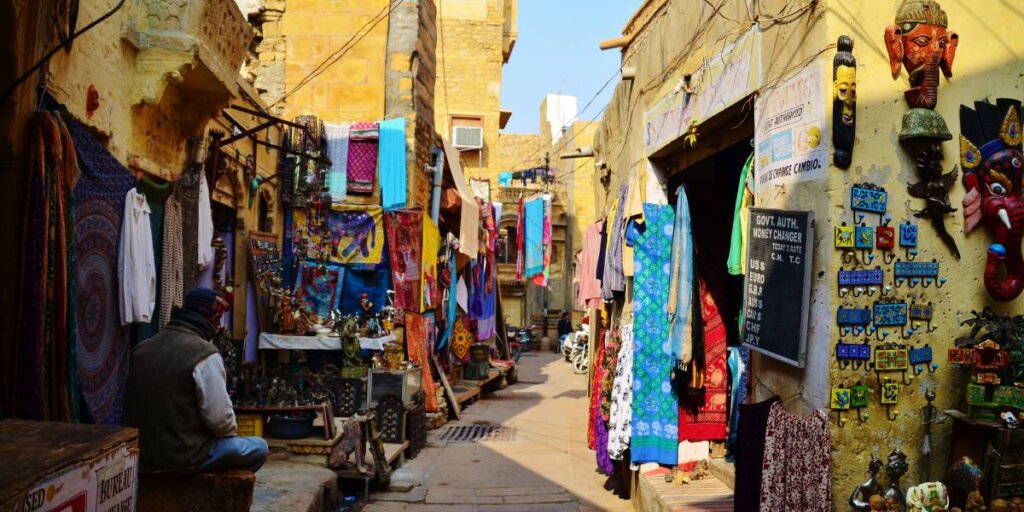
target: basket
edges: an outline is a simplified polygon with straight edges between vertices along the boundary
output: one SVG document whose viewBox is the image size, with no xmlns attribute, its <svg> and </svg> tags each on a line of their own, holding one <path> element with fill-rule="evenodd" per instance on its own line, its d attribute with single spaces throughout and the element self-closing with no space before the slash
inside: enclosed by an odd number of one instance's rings
<svg viewBox="0 0 1024 512">
<path fill-rule="evenodd" d="M 262 415 L 258 414 L 236 414 L 237 431 L 237 435 L 243 437 L 263 437 L 264 433 L 264 419 Z"/>
<path fill-rule="evenodd" d="M 312 414 L 303 415 L 299 417 L 291 417 L 278 414 L 270 416 L 267 428 L 267 436 L 279 439 L 301 439 L 307 437 L 312 433 L 313 425 L 316 415 Z"/>
</svg>

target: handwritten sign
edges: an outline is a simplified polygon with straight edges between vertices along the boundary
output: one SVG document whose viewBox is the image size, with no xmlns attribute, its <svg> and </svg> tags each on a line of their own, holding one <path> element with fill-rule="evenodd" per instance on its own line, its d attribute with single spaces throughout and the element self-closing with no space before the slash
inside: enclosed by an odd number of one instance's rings
<svg viewBox="0 0 1024 512">
<path fill-rule="evenodd" d="M 769 356 L 799 367 L 805 364 L 812 262 L 813 212 L 791 211 L 751 208 L 748 235 L 747 272 L 744 290 L 744 344 Z"/>
</svg>

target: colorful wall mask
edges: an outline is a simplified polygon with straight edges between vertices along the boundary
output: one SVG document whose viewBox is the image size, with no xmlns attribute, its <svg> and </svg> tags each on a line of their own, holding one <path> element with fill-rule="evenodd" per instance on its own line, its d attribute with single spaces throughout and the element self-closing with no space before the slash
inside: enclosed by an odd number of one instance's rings
<svg viewBox="0 0 1024 512">
<path fill-rule="evenodd" d="M 905 92 L 905 97 L 912 108 L 934 109 L 937 103 L 940 70 L 948 78 L 952 76 L 952 68 L 958 43 L 958 34 L 948 30 L 948 19 L 946 14 L 935 0 L 904 0 L 899 7 L 895 21 L 895 25 L 887 27 L 885 34 L 885 43 L 890 58 L 891 72 L 895 78 L 905 66 L 910 76 L 910 89 Z"/>
<path fill-rule="evenodd" d="M 961 164 L 964 170 L 963 182 L 967 192 L 963 200 L 966 233 L 983 221 L 993 234 L 996 242 L 989 247 L 984 274 L 985 287 L 992 297 L 1002 301 L 1009 301 L 1019 296 L 1024 289 L 1024 260 L 1021 253 L 1021 243 L 1024 232 L 1024 200 L 1022 171 L 1022 129 L 1019 115 L 1021 101 L 1002 98 L 995 104 L 976 102 L 973 109 L 963 105 L 960 110 L 961 132 Z M 1005 269 L 1005 278 L 1000 277 L 1000 266 Z"/>
<path fill-rule="evenodd" d="M 837 44 L 837 51 L 833 61 L 833 90 L 834 94 L 833 107 L 833 130 L 834 162 L 835 166 L 845 170 L 851 166 L 855 132 L 856 108 L 856 59 L 852 53 L 853 45 L 853 39 L 845 35 L 839 37 Z"/>
</svg>

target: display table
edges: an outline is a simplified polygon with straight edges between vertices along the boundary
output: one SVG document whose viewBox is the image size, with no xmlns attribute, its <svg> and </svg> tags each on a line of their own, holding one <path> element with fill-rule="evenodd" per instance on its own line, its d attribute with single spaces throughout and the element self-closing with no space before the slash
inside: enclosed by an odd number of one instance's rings
<svg viewBox="0 0 1024 512">
<path fill-rule="evenodd" d="M 265 333 L 261 333 L 259 337 L 259 349 L 306 350 L 342 350 L 341 337 L 285 335 Z M 377 338 L 359 338 L 361 349 L 374 350 L 383 350 L 385 345 L 398 339 L 392 334 Z"/>
</svg>

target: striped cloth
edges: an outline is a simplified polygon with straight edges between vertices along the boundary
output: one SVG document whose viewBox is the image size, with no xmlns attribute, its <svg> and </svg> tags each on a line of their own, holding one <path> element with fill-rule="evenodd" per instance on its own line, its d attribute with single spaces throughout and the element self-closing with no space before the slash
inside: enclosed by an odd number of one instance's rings
<svg viewBox="0 0 1024 512">
<path fill-rule="evenodd" d="M 733 510 L 733 491 L 719 480 L 711 476 L 682 485 L 675 485 L 671 483 L 665 482 L 665 475 L 672 473 L 668 468 L 658 468 L 642 475 L 641 492 L 645 493 L 652 489 L 658 500 L 664 506 L 660 509 L 675 512 L 724 512 Z"/>
</svg>

